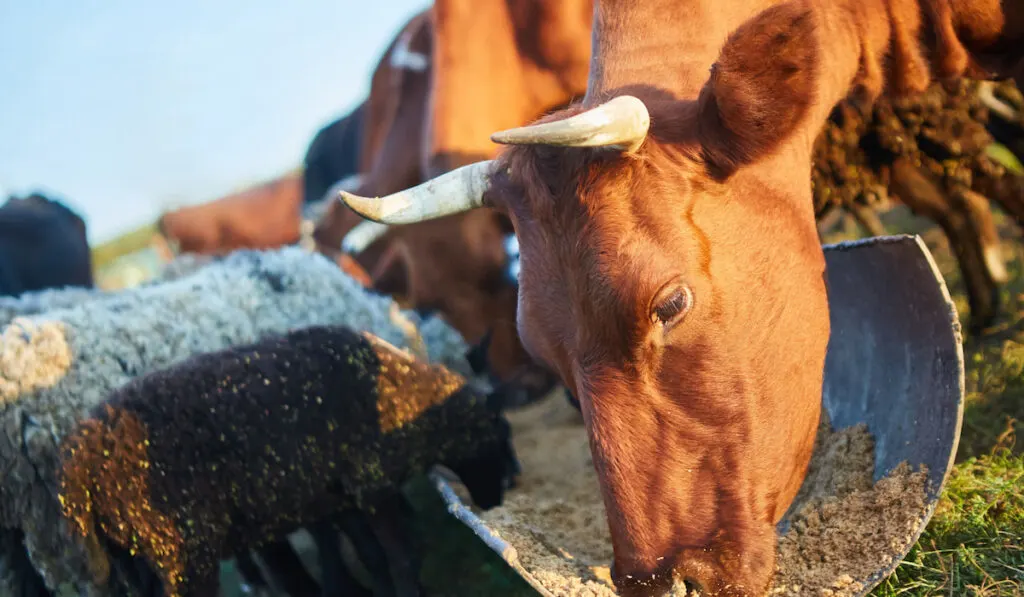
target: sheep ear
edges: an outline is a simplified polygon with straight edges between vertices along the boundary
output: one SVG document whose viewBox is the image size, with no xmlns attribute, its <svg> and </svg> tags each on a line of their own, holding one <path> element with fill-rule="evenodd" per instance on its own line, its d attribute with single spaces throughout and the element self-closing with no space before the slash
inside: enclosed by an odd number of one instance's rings
<svg viewBox="0 0 1024 597">
<path fill-rule="evenodd" d="M 708 166 L 716 176 L 727 178 L 739 168 L 754 161 L 773 150 L 793 132 L 814 101 L 819 59 L 819 53 L 814 13 L 802 3 L 790 2 L 769 8 L 742 25 L 729 36 L 698 99 L 698 134 Z"/>
</svg>

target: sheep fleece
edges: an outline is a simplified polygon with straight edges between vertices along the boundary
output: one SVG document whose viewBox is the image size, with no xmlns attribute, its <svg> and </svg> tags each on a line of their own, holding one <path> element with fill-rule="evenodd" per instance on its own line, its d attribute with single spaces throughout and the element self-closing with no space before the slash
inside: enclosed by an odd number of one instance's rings
<svg viewBox="0 0 1024 597">
<path fill-rule="evenodd" d="M 77 594 L 84 589 L 85 556 L 72 541 L 56 502 L 57 445 L 79 419 L 131 378 L 172 365 L 198 353 L 211 352 L 310 325 L 342 325 L 371 332 L 402 349 L 417 344 L 394 319 L 395 304 L 390 298 L 370 293 L 323 256 L 289 247 L 274 251 L 239 251 L 179 279 L 115 293 L 104 293 L 75 306 L 51 310 L 27 317 L 27 329 L 53 321 L 62 324 L 74 359 L 64 376 L 49 387 L 34 389 L 0 405 L 0 470 L 5 471 L 0 488 L 0 528 L 22 528 L 29 556 L 52 591 L 63 585 Z M 410 320 L 417 322 L 431 362 L 441 362 L 458 373 L 471 373 L 464 356 L 468 348 L 456 331 L 435 317 L 421 323 L 414 312 L 402 312 Z M 6 376 L 28 375 L 32 372 L 5 371 Z"/>
<path fill-rule="evenodd" d="M 62 446 L 60 500 L 65 513 L 88 543 L 98 528 L 120 546 L 145 557 L 161 577 L 168 594 L 186 594 L 216 579 L 219 559 L 279 537 L 346 507 L 371 507 L 377 494 L 394 490 L 411 475 L 423 472 L 432 464 L 475 455 L 480 449 L 499 441 L 497 411 L 488 408 L 486 398 L 466 386 L 466 380 L 442 367 L 425 365 L 387 345 L 343 327 L 313 327 L 216 353 L 198 355 L 171 369 L 160 370 L 126 384 L 79 425 Z M 96 582 L 106 581 L 106 571 L 100 566 L 95 573 Z"/>
</svg>

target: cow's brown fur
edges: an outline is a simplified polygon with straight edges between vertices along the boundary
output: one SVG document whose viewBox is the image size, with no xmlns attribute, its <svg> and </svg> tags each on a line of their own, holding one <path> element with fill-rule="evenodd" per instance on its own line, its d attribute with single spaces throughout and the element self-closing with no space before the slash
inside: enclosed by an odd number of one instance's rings
<svg viewBox="0 0 1024 597">
<path fill-rule="evenodd" d="M 597 0 L 588 91 L 581 105 L 542 120 L 556 120 L 627 92 L 647 104 L 652 122 L 645 144 L 633 155 L 605 149 L 515 146 L 501 157 L 486 202 L 511 217 L 521 245 L 518 330 L 532 356 L 551 367 L 580 401 L 607 510 L 615 557 L 612 576 L 621 593 L 657 595 L 673 576 L 700 584 L 705 595 L 762 595 L 774 566 L 774 526 L 791 502 L 806 472 L 820 411 L 822 372 L 830 328 L 823 255 L 816 232 L 809 181 L 812 145 L 829 111 L 855 84 L 869 101 L 886 89 L 899 94 L 923 89 L 933 75 L 930 56 L 939 75 L 954 75 L 969 62 L 960 55 L 971 51 L 974 62 L 1011 68 L 1021 58 L 1020 18 L 1007 25 L 997 0 L 927 0 L 925 13 L 916 0 L 731 0 L 652 0 L 644 4 L 622 0 Z M 666 291 L 690 292 L 692 302 L 679 323 L 662 326 L 655 317 Z"/>
<path fill-rule="evenodd" d="M 433 77 L 428 115 L 429 130 L 424 153 L 425 169 L 428 178 L 465 164 L 467 156 L 494 157 L 500 148 L 489 140 L 495 130 L 519 126 L 585 93 L 590 55 L 590 35 L 593 0 L 435 0 L 434 5 L 434 50 L 432 58 Z"/>
<path fill-rule="evenodd" d="M 391 193 L 422 182 L 419 149 L 422 144 L 422 134 L 430 76 L 429 71 L 418 71 L 393 67 L 389 60 L 405 34 L 411 34 L 408 50 L 430 56 L 432 40 L 429 10 L 414 16 L 399 32 L 383 54 L 372 76 L 360 153 L 360 172 L 363 177 L 357 192 L 377 195 Z M 317 223 L 313 236 L 322 252 L 329 253 L 338 251 L 344 235 L 363 219 L 341 202 L 332 202 L 323 216 Z M 382 255 L 381 249 L 388 243 L 378 243 L 378 249 L 360 257 L 360 261 L 369 271 Z"/>
<path fill-rule="evenodd" d="M 495 156 L 499 148 L 488 139 L 494 129 L 522 124 L 548 110 L 565 104 L 585 91 L 589 55 L 591 0 L 552 2 L 545 0 L 490 0 L 467 3 L 456 0 L 440 0 L 428 11 L 416 16 L 402 29 L 382 57 L 373 75 L 362 154 L 364 179 L 355 192 L 362 195 L 383 195 L 406 188 L 454 167 Z M 460 214 L 434 222 L 395 227 L 357 258 L 370 273 L 378 290 L 403 295 L 417 308 L 436 309 L 472 343 L 491 330 L 488 356 L 491 372 L 503 380 L 520 379 L 531 393 L 548 391 L 553 381 L 547 373 L 536 368 L 522 348 L 515 331 L 516 289 L 504 276 L 503 236 L 512 229 L 503 214 Z M 313 234 L 324 254 L 336 254 L 343 236 L 362 219 L 340 202 L 333 203 Z M 429 56 L 432 65 L 427 72 L 393 69 L 388 60 L 404 33 L 413 32 L 408 49 Z"/>
<path fill-rule="evenodd" d="M 302 178 L 300 173 L 290 173 L 271 181 L 226 196 L 207 203 L 184 207 L 162 215 L 157 222 L 158 229 L 164 237 L 178 242 L 180 252 L 216 255 L 222 255 L 238 249 L 270 249 L 298 242 L 300 235 L 302 192 Z"/>
</svg>

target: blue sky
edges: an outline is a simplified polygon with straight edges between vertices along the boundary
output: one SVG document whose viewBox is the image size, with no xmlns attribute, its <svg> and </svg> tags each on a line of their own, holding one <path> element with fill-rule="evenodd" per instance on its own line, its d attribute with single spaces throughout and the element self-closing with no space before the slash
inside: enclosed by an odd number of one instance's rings
<svg viewBox="0 0 1024 597">
<path fill-rule="evenodd" d="M 91 243 L 102 242 L 155 218 L 164 205 L 207 201 L 243 185 L 269 178 L 298 165 L 312 136 L 322 125 L 354 108 L 367 92 L 370 74 L 390 40 L 410 17 L 429 5 L 429 0 L 309 0 L 295 3 L 261 0 L 183 0 L 161 3 L 122 0 L 32 1 L 0 0 L 0 202 L 8 193 L 25 193 L 37 188 L 59 195 L 87 218 Z"/>
</svg>

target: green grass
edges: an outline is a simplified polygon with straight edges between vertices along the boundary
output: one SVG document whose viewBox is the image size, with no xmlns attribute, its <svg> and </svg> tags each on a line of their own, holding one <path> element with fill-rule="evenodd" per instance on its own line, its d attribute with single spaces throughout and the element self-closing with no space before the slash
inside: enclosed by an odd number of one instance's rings
<svg viewBox="0 0 1024 597">
<path fill-rule="evenodd" d="M 1004 252 L 1011 278 L 1002 293 L 1003 313 L 995 329 L 984 337 L 968 338 L 965 344 L 966 395 L 963 427 L 955 466 L 934 515 L 921 538 L 896 571 L 870 594 L 880 596 L 969 595 L 973 596 L 1024 595 L 1024 247 L 1019 229 L 1000 212 L 995 215 L 1004 241 Z M 966 324 L 970 315 L 958 266 L 941 231 L 898 208 L 883 219 L 890 231 L 920 233 L 932 252 L 956 302 L 962 322 Z"/>
<path fill-rule="evenodd" d="M 994 159 L 998 161 L 1012 172 L 1018 175 L 1024 174 L 1024 166 L 1016 156 L 1006 147 L 1001 144 L 994 143 L 987 148 L 987 154 Z"/>
<path fill-rule="evenodd" d="M 91 249 L 94 272 L 98 272 L 119 257 L 142 249 L 149 245 L 152 237 L 156 232 L 156 224 L 149 224 L 127 232 L 116 238 L 96 246 Z"/>
<path fill-rule="evenodd" d="M 1007 449 L 999 449 L 994 453 L 976 458 L 972 457 L 958 464 L 950 478 L 936 513 L 922 537 L 895 572 L 874 591 L 872 595 L 1018 595 L 1024 585 L 1024 546 L 1020 543 L 1024 533 L 1024 460 Z"/>
</svg>

